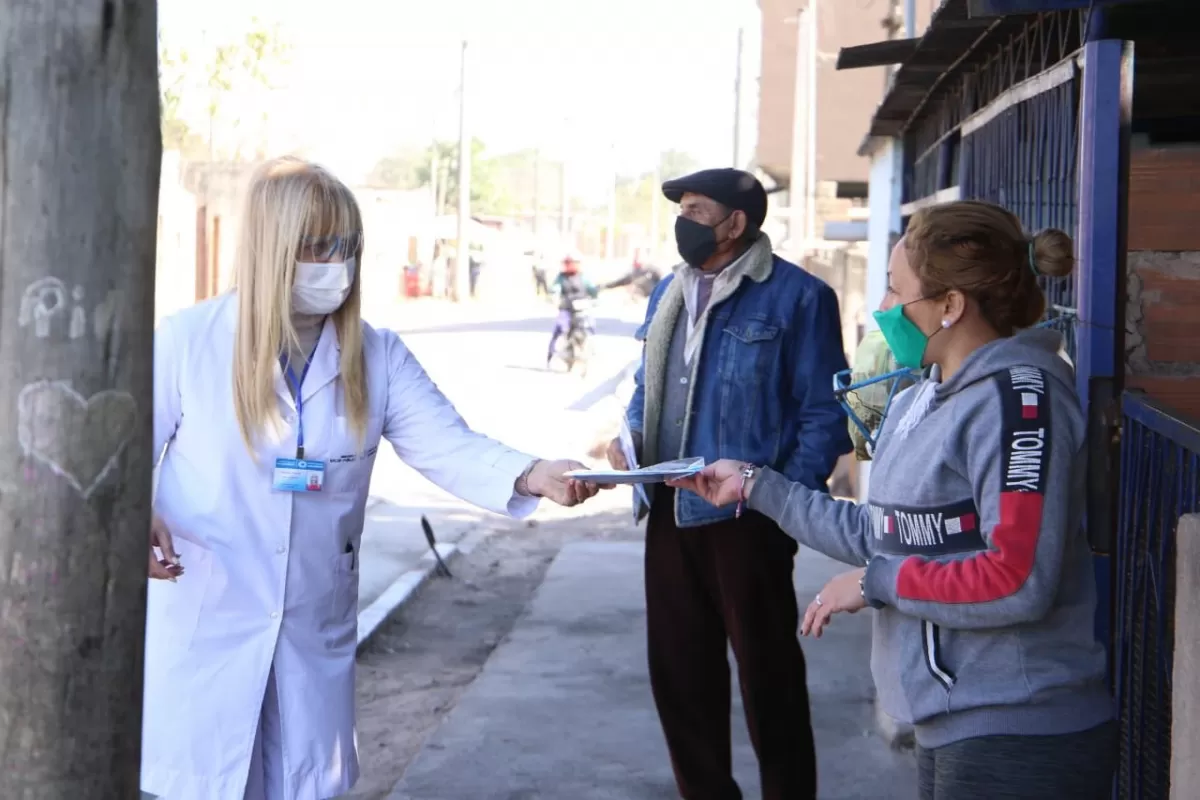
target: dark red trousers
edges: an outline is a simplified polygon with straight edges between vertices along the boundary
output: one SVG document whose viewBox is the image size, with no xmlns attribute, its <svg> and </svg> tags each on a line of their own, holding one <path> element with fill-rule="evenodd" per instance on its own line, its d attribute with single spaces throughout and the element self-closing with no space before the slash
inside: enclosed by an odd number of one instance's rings
<svg viewBox="0 0 1200 800">
<path fill-rule="evenodd" d="M 766 517 L 749 511 L 742 518 L 696 528 L 678 529 L 673 521 L 673 491 L 658 486 L 647 526 L 645 564 L 649 665 L 653 694 L 671 757 L 678 787 L 684 800 L 735 800 L 742 797 L 731 769 L 731 679 L 726 643 L 733 645 L 749 734 L 758 757 L 764 800 L 808 800 L 816 797 L 816 759 L 810 717 L 804 658 L 797 638 L 798 610 L 792 581 L 793 561 L 798 545 Z"/>
</svg>

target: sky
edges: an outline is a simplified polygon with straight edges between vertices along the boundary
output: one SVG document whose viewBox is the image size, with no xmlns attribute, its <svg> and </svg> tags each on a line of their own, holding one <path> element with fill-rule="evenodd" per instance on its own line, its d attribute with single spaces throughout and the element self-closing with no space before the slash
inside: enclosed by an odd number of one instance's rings
<svg viewBox="0 0 1200 800">
<path fill-rule="evenodd" d="M 160 32 L 171 45 L 198 52 L 250 29 L 252 17 L 278 26 L 282 39 L 292 47 L 287 62 L 272 76 L 273 90 L 245 91 L 229 101 L 249 115 L 266 114 L 272 152 L 304 151 L 352 182 L 368 172 L 377 160 L 404 145 L 458 137 L 460 42 L 468 40 L 467 116 L 469 128 L 495 153 L 540 146 L 548 158 L 570 159 L 573 188 L 587 195 L 607 190 L 614 170 L 626 174 L 650 169 L 663 149 L 680 149 L 715 167 L 729 165 L 733 158 L 734 88 L 739 26 L 744 26 L 742 156 L 752 153 L 759 54 L 758 10 L 752 0 L 367 0 L 159 0 Z M 188 106 L 203 117 L 202 88 Z"/>
</svg>

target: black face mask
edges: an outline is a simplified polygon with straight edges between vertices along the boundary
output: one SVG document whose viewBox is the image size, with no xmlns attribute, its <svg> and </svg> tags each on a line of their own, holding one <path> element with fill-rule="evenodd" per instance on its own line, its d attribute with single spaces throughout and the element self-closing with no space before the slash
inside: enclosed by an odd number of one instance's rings
<svg viewBox="0 0 1200 800">
<path fill-rule="evenodd" d="M 693 267 L 699 268 L 714 255 L 718 247 L 715 229 L 732 216 L 732 213 L 711 227 L 682 216 L 676 217 L 675 234 L 679 253 L 686 263 Z"/>
</svg>

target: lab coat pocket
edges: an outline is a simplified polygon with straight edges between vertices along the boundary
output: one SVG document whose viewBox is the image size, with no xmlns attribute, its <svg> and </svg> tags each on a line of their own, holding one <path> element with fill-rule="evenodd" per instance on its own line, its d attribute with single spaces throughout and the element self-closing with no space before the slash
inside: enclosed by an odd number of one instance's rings
<svg viewBox="0 0 1200 800">
<path fill-rule="evenodd" d="M 354 551 L 341 554 L 333 560 L 334 584 L 330 612 L 331 629 L 336 632 L 339 643 L 342 638 L 343 628 L 347 626 L 353 631 L 357 631 L 357 613 L 359 582 L 358 560 L 359 554 L 356 548 Z"/>
<path fill-rule="evenodd" d="M 378 444 L 377 425 L 374 419 L 368 420 L 367 440 L 360 445 L 347 418 L 338 416 L 334 421 L 331 456 L 327 459 L 324 492 L 331 494 L 364 494 L 369 484 Z"/>
<path fill-rule="evenodd" d="M 185 654 L 191 646 L 197 629 L 204 600 L 211 581 L 213 555 L 211 551 L 188 540 L 174 537 L 174 546 L 185 572 L 173 582 L 164 580 L 149 580 L 148 592 L 147 658 L 154 654 L 168 660 L 173 660 Z"/>
</svg>

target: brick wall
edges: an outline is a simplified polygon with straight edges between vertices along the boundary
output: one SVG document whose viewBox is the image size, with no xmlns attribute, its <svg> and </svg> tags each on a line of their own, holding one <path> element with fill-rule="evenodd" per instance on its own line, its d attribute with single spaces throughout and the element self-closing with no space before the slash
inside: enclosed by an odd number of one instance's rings
<svg viewBox="0 0 1200 800">
<path fill-rule="evenodd" d="M 1134 150 L 1130 170 L 1126 329 L 1126 386 L 1142 389 L 1155 398 L 1195 418 L 1200 418 L 1200 147 Z"/>
</svg>

